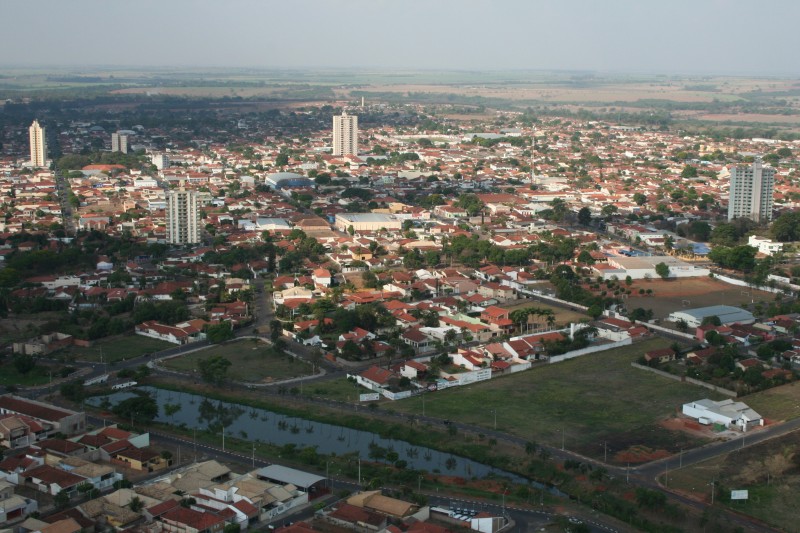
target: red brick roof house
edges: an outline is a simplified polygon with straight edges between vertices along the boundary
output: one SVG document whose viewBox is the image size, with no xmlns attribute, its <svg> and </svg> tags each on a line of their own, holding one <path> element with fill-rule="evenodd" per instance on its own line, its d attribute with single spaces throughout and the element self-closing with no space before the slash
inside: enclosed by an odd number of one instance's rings
<svg viewBox="0 0 800 533">
<path fill-rule="evenodd" d="M 397 376 L 391 371 L 374 365 L 357 375 L 357 381 L 363 385 L 373 390 L 381 389 L 389 385 L 390 380 Z"/>
<path fill-rule="evenodd" d="M 171 509 L 160 515 L 157 519 L 161 524 L 161 530 L 166 532 L 175 533 L 216 533 L 220 532 L 224 529 L 225 519 L 212 513 L 207 513 L 179 506 Z"/>
<path fill-rule="evenodd" d="M 55 495 L 62 491 L 62 490 L 71 495 L 76 494 L 77 488 L 80 484 L 86 482 L 86 478 L 48 465 L 42 465 L 24 472 L 24 477 L 25 483 L 44 493 Z"/>
<path fill-rule="evenodd" d="M 644 358 L 649 363 L 654 361 L 658 363 L 665 363 L 674 360 L 676 356 L 675 351 L 671 348 L 664 348 L 662 349 L 652 350 L 645 353 Z"/>
<path fill-rule="evenodd" d="M 750 358 L 742 360 L 736 362 L 735 366 L 745 372 L 747 369 L 755 367 L 758 368 L 763 366 L 763 362 L 759 359 L 755 358 Z"/>
<path fill-rule="evenodd" d="M 176 344 L 185 344 L 202 340 L 206 337 L 202 330 L 206 323 L 202 320 L 198 319 L 171 326 L 161 324 L 155 321 L 149 321 L 139 324 L 135 328 L 136 334 L 150 337 Z"/>
<path fill-rule="evenodd" d="M 413 347 L 417 351 L 419 352 L 427 350 L 433 343 L 432 339 L 420 331 L 419 327 L 413 327 L 404 331 L 401 335 L 401 339 L 407 344 Z"/>
</svg>

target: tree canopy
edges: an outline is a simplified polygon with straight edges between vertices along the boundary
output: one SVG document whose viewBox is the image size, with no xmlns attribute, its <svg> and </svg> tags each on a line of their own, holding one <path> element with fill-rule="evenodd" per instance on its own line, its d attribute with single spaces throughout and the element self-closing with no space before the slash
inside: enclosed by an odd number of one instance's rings
<svg viewBox="0 0 800 533">
<path fill-rule="evenodd" d="M 198 369 L 203 380 L 215 386 L 221 386 L 226 378 L 228 369 L 232 365 L 231 361 L 222 356 L 213 356 L 203 359 L 198 362 Z"/>
</svg>

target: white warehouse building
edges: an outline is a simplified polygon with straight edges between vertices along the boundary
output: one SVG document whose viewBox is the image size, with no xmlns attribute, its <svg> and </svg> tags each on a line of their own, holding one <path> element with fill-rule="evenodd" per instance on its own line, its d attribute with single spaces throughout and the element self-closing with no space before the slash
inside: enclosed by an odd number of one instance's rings
<svg viewBox="0 0 800 533">
<path fill-rule="evenodd" d="M 736 323 L 741 324 L 751 324 L 755 322 L 755 318 L 753 314 L 745 310 L 738 307 L 723 305 L 715 305 L 706 307 L 690 309 L 683 309 L 672 313 L 668 316 L 668 320 L 675 322 L 682 320 L 691 328 L 696 328 L 700 326 L 705 318 L 715 316 L 719 318 L 722 325 L 728 325 Z"/>
<path fill-rule="evenodd" d="M 617 257 L 609 257 L 606 265 L 597 265 L 596 272 L 605 279 L 610 279 L 614 275 L 618 279 L 625 279 L 628 275 L 633 279 L 660 278 L 655 269 L 657 264 L 664 263 L 669 267 L 669 278 L 680 278 L 708 276 L 709 272 L 707 268 L 699 267 L 671 256 L 657 256 Z"/>
<path fill-rule="evenodd" d="M 720 424 L 728 428 L 735 427 L 744 432 L 753 426 L 764 426 L 764 420 L 758 413 L 742 402 L 737 402 L 731 399 L 716 401 L 708 399 L 704 399 L 683 404 L 682 413 L 687 416 L 696 419 L 702 424 Z"/>
<path fill-rule="evenodd" d="M 394 215 L 375 213 L 338 213 L 335 218 L 335 227 L 340 231 L 347 231 L 351 225 L 355 231 L 378 231 L 382 229 L 391 230 L 398 230 L 402 229 L 403 221 Z"/>
</svg>

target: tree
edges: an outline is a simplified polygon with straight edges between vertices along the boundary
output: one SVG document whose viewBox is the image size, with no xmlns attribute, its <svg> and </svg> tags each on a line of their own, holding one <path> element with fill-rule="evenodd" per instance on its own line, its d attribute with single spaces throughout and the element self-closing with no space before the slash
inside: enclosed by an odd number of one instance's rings
<svg viewBox="0 0 800 533">
<path fill-rule="evenodd" d="M 714 315 L 704 317 L 701 323 L 701 326 L 712 325 L 717 327 L 721 326 L 721 320 L 718 316 Z"/>
<path fill-rule="evenodd" d="M 665 280 L 669 278 L 670 274 L 670 268 L 665 262 L 661 262 L 655 265 L 655 271 L 661 278 Z"/>
<path fill-rule="evenodd" d="M 681 172 L 681 177 L 685 179 L 696 178 L 698 175 L 697 169 L 694 166 L 686 164 Z"/>
<path fill-rule="evenodd" d="M 128 506 L 132 512 L 137 513 L 144 508 L 144 503 L 137 495 L 130 500 Z"/>
<path fill-rule="evenodd" d="M 151 423 L 158 415 L 158 405 L 156 401 L 148 395 L 137 395 L 120 402 L 112 408 L 112 412 L 121 418 L 130 420 L 134 423 L 145 424 Z"/>
<path fill-rule="evenodd" d="M 223 342 L 232 339 L 234 335 L 231 322 L 225 321 L 215 325 L 209 325 L 206 330 L 206 336 L 208 341 L 215 344 Z"/>
<path fill-rule="evenodd" d="M 54 503 L 57 509 L 64 509 L 69 505 L 70 501 L 70 496 L 65 490 L 61 490 L 55 495 L 54 499 Z"/>
<path fill-rule="evenodd" d="M 595 263 L 594 259 L 589 251 L 584 249 L 577 257 L 577 261 L 582 264 L 591 265 Z"/>
<path fill-rule="evenodd" d="M 286 166 L 289 162 L 289 158 L 287 153 L 281 152 L 276 157 L 275 162 L 276 166 L 281 167 Z"/>
<path fill-rule="evenodd" d="M 213 356 L 203 359 L 198 362 L 198 369 L 203 380 L 215 386 L 221 386 L 226 377 L 228 369 L 232 363 L 226 358 L 222 356 Z"/>
<path fill-rule="evenodd" d="M 633 199 L 636 204 L 640 206 L 644 205 L 647 201 L 648 200 L 646 195 L 637 192 L 633 194 Z"/>
<path fill-rule="evenodd" d="M 777 241 L 784 242 L 800 240 L 800 212 L 788 212 L 780 215 L 774 222 L 771 229 L 772 235 Z"/>
<path fill-rule="evenodd" d="M 752 271 L 755 266 L 755 256 L 757 252 L 756 248 L 746 245 L 741 246 L 736 246 L 731 248 L 723 246 L 716 246 L 709 254 L 709 259 L 720 266 L 726 268 L 748 272 Z"/>
<path fill-rule="evenodd" d="M 578 212 L 578 221 L 580 225 L 588 226 L 591 222 L 592 218 L 590 209 L 587 207 L 582 207 Z"/>
<path fill-rule="evenodd" d="M 283 328 L 282 323 L 278 320 L 272 320 L 270 323 L 270 339 L 274 342 L 281 338 L 283 332 Z"/>
<path fill-rule="evenodd" d="M 13 358 L 13 364 L 15 368 L 19 374 L 27 374 L 31 371 L 36 367 L 36 360 L 32 356 L 23 354 L 16 354 Z"/>
</svg>

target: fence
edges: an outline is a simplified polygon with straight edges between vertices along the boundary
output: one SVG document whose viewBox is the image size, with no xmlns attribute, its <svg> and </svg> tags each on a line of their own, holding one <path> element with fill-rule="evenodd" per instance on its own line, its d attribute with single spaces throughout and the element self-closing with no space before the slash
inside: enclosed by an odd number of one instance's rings
<svg viewBox="0 0 800 533">
<path fill-rule="evenodd" d="M 604 351 L 632 344 L 632 338 L 628 338 L 622 340 L 610 343 L 597 345 L 573 351 L 560 355 L 550 357 L 548 363 L 550 364 L 559 362 L 581 356 L 587 354 L 602 351 Z"/>
<path fill-rule="evenodd" d="M 730 397 L 737 397 L 738 393 L 697 379 L 685 376 L 680 376 L 633 362 L 632 361 L 631 366 L 638 369 L 648 371 L 675 381 L 687 382 L 692 384 L 697 385 Z"/>
<path fill-rule="evenodd" d="M 695 336 L 691 334 L 675 330 L 649 322 L 645 323 L 646 327 L 651 329 L 672 335 L 681 337 L 685 338 L 689 340 L 696 340 Z"/>
<path fill-rule="evenodd" d="M 589 307 L 557 298 L 553 296 L 546 295 L 539 291 L 523 289 L 517 289 L 518 292 L 523 294 L 565 306 L 577 311 L 587 311 Z"/>
<path fill-rule="evenodd" d="M 757 290 L 779 294 L 791 294 L 791 289 L 787 289 L 771 287 L 765 285 L 761 286 L 755 286 L 743 280 L 742 280 L 714 273 L 714 277 L 717 279 L 726 283 L 738 286 L 746 287 L 749 289 Z"/>
</svg>

